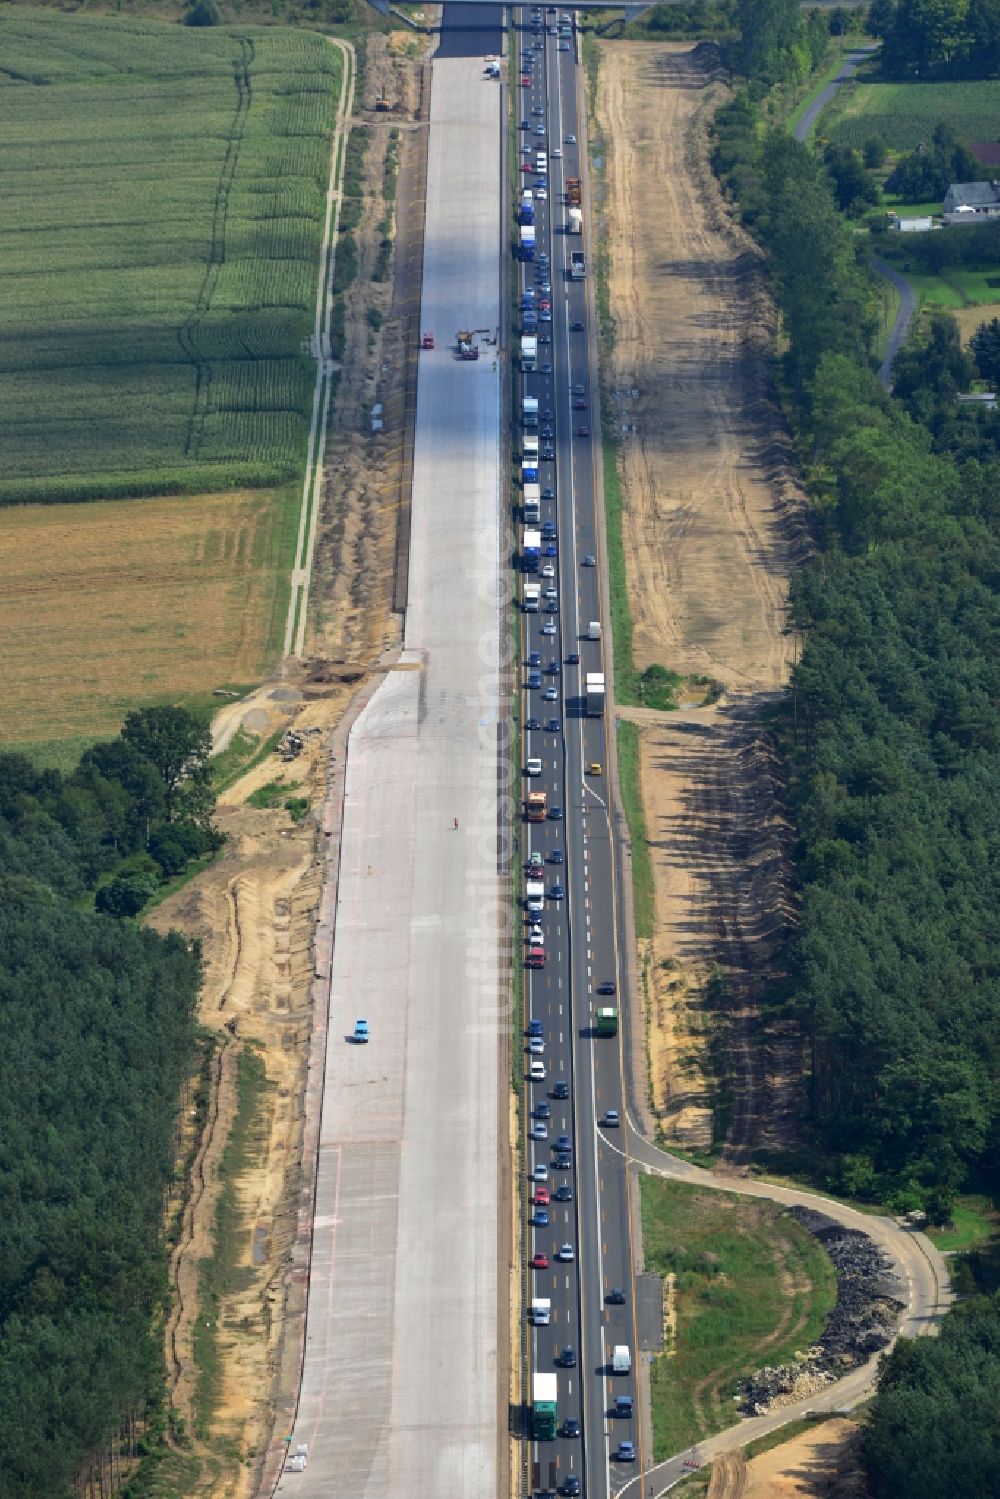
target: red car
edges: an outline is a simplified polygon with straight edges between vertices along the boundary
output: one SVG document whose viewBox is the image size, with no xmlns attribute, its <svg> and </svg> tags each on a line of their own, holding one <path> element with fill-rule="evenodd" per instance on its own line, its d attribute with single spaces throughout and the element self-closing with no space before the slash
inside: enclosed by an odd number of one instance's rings
<svg viewBox="0 0 1000 1499">
<path fill-rule="evenodd" d="M 530 162 L 524 162 L 521 167 L 522 172 L 530 173 L 534 170 Z"/>
<path fill-rule="evenodd" d="M 532 1201 L 537 1206 L 546 1206 L 550 1205 L 550 1192 L 548 1188 L 543 1186 L 538 1186 L 535 1190 Z"/>
<path fill-rule="evenodd" d="M 531 88 L 531 75 L 525 74 L 521 76 L 521 84 L 522 88 Z"/>
<path fill-rule="evenodd" d="M 549 1268 L 549 1258 L 545 1254 L 539 1253 L 534 1255 L 530 1263 L 531 1268 L 537 1270 L 544 1270 Z"/>
<path fill-rule="evenodd" d="M 539 310 L 551 310 L 551 299 L 544 297 L 539 300 Z"/>
</svg>

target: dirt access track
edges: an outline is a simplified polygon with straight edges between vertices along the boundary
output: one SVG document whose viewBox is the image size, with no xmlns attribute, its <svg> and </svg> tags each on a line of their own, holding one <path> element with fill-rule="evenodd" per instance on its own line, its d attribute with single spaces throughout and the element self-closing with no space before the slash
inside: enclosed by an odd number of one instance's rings
<svg viewBox="0 0 1000 1499">
<path fill-rule="evenodd" d="M 780 806 L 775 763 L 757 721 L 759 711 L 787 681 L 797 642 L 785 631 L 789 575 L 809 551 L 806 511 L 792 468 L 787 431 L 773 396 L 774 309 L 765 286 L 759 254 L 722 201 L 708 162 L 707 124 L 728 91 L 715 46 L 602 44 L 595 109 L 607 162 L 594 196 L 606 239 L 614 347 L 605 377 L 605 423 L 619 432 L 624 548 L 635 667 L 657 664 L 716 684 L 717 702 L 670 715 L 617 706 L 640 725 L 642 786 L 656 894 L 655 935 L 639 947 L 649 1017 L 651 1099 L 668 1137 L 694 1148 L 711 1144 L 712 1123 L 699 1064 L 707 1028 L 703 1000 L 708 975 L 720 973 L 730 1024 L 734 1097 L 727 1160 L 737 1165 L 757 1136 L 757 1121 L 764 1111 L 779 1133 L 793 1102 L 784 1082 L 799 1072 L 794 1044 L 774 1035 L 763 1048 L 755 1026 L 758 977 L 776 950 L 791 914 L 784 874 L 788 831 Z"/>
</svg>

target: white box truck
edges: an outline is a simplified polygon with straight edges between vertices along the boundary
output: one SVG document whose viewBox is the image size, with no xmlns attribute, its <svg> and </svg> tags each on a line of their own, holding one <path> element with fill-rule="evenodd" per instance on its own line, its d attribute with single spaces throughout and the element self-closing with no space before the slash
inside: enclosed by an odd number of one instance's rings
<svg viewBox="0 0 1000 1499">
<path fill-rule="evenodd" d="M 521 338 L 521 367 L 524 372 L 535 372 L 537 365 L 537 336 L 525 334 Z"/>
<path fill-rule="evenodd" d="M 535 1326 L 549 1325 L 551 1320 L 551 1301 L 547 1298 L 534 1298 L 531 1302 L 531 1320 Z"/>
<path fill-rule="evenodd" d="M 600 640 L 601 636 L 601 625 L 599 621 L 590 621 L 588 625 L 587 634 L 587 638 L 593 641 Z"/>
<path fill-rule="evenodd" d="M 530 915 L 544 912 L 544 904 L 545 888 L 544 881 L 527 879 L 525 883 L 525 904 Z"/>
<path fill-rule="evenodd" d="M 631 1369 L 631 1356 L 629 1347 L 625 1345 L 615 1345 L 612 1351 L 612 1372 L 616 1374 L 628 1374 Z"/>
<path fill-rule="evenodd" d="M 526 583 L 523 592 L 523 608 L 525 612 L 539 612 L 540 604 L 541 585 L 537 583 Z"/>
<path fill-rule="evenodd" d="M 529 524 L 538 524 L 540 520 L 541 491 L 539 483 L 529 483 L 524 485 L 523 496 L 524 523 Z"/>
</svg>

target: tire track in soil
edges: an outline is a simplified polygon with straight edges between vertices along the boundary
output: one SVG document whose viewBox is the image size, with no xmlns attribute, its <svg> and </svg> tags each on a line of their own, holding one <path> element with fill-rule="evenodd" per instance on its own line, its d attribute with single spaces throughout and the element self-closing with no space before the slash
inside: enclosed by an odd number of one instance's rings
<svg viewBox="0 0 1000 1499">
<path fill-rule="evenodd" d="M 177 331 L 178 344 L 195 370 L 195 391 L 184 448 L 185 455 L 196 454 L 202 438 L 211 395 L 212 373 L 211 361 L 199 351 L 197 337 L 200 324 L 210 308 L 226 253 L 226 239 L 229 199 L 252 101 L 252 65 L 255 59 L 255 48 L 252 38 L 239 38 L 240 54 L 233 62 L 233 76 L 236 93 L 236 103 L 214 200 L 210 242 L 206 268 L 191 312 Z"/>
<path fill-rule="evenodd" d="M 792 1269 L 788 1262 L 789 1239 L 781 1234 L 773 1255 L 778 1271 L 782 1289 L 782 1310 L 777 1325 L 755 1346 L 753 1364 L 758 1368 L 767 1350 L 786 1340 L 791 1340 L 806 1326 L 807 1314 L 804 1305 L 795 1313 L 795 1296 L 810 1291 L 812 1283 L 798 1268 Z M 692 1405 L 704 1435 L 725 1424 L 721 1394 L 722 1388 L 741 1374 L 747 1362 L 744 1356 L 718 1366 L 692 1388 Z"/>
</svg>

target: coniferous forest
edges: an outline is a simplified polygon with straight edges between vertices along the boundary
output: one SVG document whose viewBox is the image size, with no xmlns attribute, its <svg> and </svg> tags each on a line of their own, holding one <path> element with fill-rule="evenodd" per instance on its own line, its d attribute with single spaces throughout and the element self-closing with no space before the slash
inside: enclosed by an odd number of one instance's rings
<svg viewBox="0 0 1000 1499">
<path fill-rule="evenodd" d="M 132 715 L 118 742 L 94 748 L 71 778 L 36 770 L 20 756 L 0 756 L 0 1395 L 4 1499 L 60 1499 L 88 1455 L 103 1448 L 127 1418 L 141 1416 L 162 1385 L 162 1350 L 155 1323 L 166 1285 L 162 1224 L 165 1187 L 171 1174 L 178 1100 L 192 1061 L 200 956 L 184 939 L 139 929 L 128 917 L 95 911 L 95 893 L 118 884 L 118 900 L 130 905 L 164 873 L 147 849 L 186 844 L 194 854 L 211 845 L 209 797 L 200 774 L 201 729 L 176 709 Z"/>
<path fill-rule="evenodd" d="M 823 157 L 764 122 L 749 90 L 716 114 L 714 167 L 766 254 L 782 317 L 784 374 L 814 508 L 819 552 L 793 583 L 792 613 L 805 639 L 789 705 L 789 770 L 802 894 L 799 923 L 789 954 L 790 982 L 774 1003 L 801 1021 L 809 1042 L 812 1123 L 834 1188 L 947 1218 L 954 1196 L 973 1172 L 993 1171 L 1000 1126 L 1000 985 L 997 911 L 1000 907 L 1000 606 L 1000 421 L 995 414 L 957 404 L 973 373 L 952 319 L 938 314 L 896 360 L 893 397 L 874 376 L 875 299 L 866 246 L 838 208 L 836 183 Z"/>
</svg>

